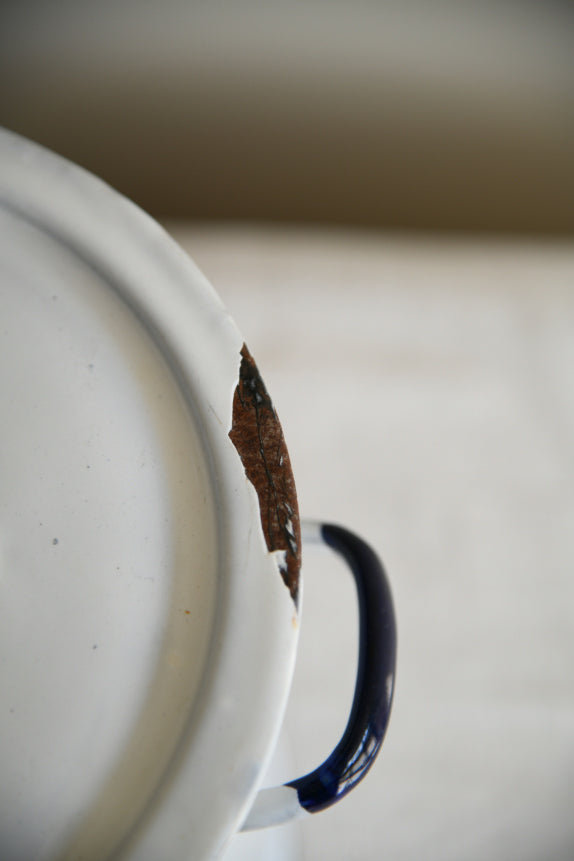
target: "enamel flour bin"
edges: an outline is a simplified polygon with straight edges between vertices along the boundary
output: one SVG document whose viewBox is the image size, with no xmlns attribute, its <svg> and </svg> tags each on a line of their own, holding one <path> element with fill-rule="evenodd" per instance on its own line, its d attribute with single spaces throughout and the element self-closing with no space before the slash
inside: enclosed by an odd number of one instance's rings
<svg viewBox="0 0 574 861">
<path fill-rule="evenodd" d="M 345 795 L 368 770 L 381 744 L 390 714 L 395 668 L 395 627 L 390 590 L 378 559 L 364 542 L 340 527 L 300 522 L 294 482 L 281 427 L 255 362 L 224 307 L 197 268 L 155 222 L 96 178 L 41 148 L 4 131 L 0 139 L 0 851 L 2 861 L 184 861 L 219 858 L 237 830 L 270 825 L 319 811 Z M 305 540 L 320 542 L 346 558 L 358 588 L 361 633 L 356 693 L 346 732 L 330 758 L 315 771 L 282 787 L 260 788 L 263 774 L 277 739 L 292 676 L 299 627 L 301 551 Z"/>
</svg>

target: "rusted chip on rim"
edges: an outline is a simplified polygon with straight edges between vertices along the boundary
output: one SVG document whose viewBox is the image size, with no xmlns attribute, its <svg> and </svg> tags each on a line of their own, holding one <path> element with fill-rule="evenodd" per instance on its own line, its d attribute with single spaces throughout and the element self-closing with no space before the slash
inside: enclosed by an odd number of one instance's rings
<svg viewBox="0 0 574 861">
<path fill-rule="evenodd" d="M 234 394 L 232 425 L 229 436 L 240 456 L 247 477 L 254 487 L 258 496 L 262 528 L 269 552 L 283 551 L 283 557 L 279 562 L 280 573 L 296 605 L 298 601 L 301 554 L 301 542 L 300 525 L 295 485 L 289 457 L 281 426 L 271 400 L 253 359 L 244 343 L 241 353 L 242 358 L 238 383 Z"/>
</svg>

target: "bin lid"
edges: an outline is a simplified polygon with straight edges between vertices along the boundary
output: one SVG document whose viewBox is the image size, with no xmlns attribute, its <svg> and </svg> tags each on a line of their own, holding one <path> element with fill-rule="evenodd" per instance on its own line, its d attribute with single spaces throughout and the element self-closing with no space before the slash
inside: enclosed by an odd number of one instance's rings
<svg viewBox="0 0 574 861">
<path fill-rule="evenodd" d="M 247 355 L 236 327 L 200 271 L 155 222 L 95 177 L 16 135 L 0 132 L 0 850 L 3 861 L 120 857 L 178 859 L 213 857 L 236 830 L 248 810 L 277 733 L 291 677 L 297 630 L 297 608 L 285 579 L 285 550 L 270 548 L 260 510 L 260 494 L 246 470 L 238 441 L 230 438 L 240 377 Z"/>
</svg>

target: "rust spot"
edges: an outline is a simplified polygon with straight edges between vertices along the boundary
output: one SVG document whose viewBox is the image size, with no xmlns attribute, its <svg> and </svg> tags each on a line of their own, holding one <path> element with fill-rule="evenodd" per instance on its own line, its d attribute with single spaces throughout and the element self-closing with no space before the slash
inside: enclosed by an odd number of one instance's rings
<svg viewBox="0 0 574 861">
<path fill-rule="evenodd" d="M 284 558 L 280 563 L 280 572 L 296 605 L 298 601 L 301 554 L 300 526 L 295 486 L 288 453 L 279 421 L 256 365 L 247 348 L 243 344 L 239 380 L 234 394 L 232 427 L 229 436 L 238 451 L 247 476 L 255 488 L 258 495 L 262 527 L 269 552 L 284 551 Z"/>
</svg>

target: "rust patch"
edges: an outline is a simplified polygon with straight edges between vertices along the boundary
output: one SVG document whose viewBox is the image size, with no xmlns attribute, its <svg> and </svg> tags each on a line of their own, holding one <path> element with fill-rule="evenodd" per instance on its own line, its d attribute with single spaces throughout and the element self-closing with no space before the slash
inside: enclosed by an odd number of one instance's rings
<svg viewBox="0 0 574 861">
<path fill-rule="evenodd" d="M 239 381 L 234 394 L 232 427 L 229 436 L 236 448 L 243 464 L 247 478 L 251 481 L 258 495 L 262 527 L 269 552 L 284 551 L 284 559 L 280 563 L 280 572 L 296 605 L 298 601 L 301 548 L 300 524 L 294 480 L 281 426 L 255 362 L 244 343 L 241 353 L 242 359 L 240 369 Z"/>
</svg>

